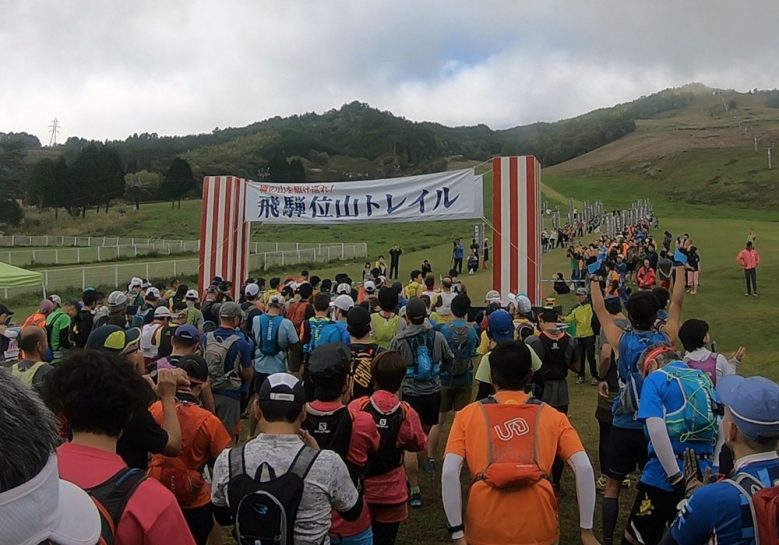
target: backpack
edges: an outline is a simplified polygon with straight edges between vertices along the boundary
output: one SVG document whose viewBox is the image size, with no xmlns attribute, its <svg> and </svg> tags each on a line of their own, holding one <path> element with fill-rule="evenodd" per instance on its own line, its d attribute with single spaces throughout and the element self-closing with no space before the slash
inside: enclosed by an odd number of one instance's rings
<svg viewBox="0 0 779 545">
<path fill-rule="evenodd" d="M 296 331 L 300 331 L 301 326 L 305 319 L 306 313 L 310 305 L 308 301 L 299 301 L 291 304 L 287 313 L 287 317 L 292 323 Z"/>
<path fill-rule="evenodd" d="M 534 325 L 530 322 L 522 322 L 516 326 L 517 339 L 523 342 L 530 336 L 535 334 L 535 329 Z"/>
<path fill-rule="evenodd" d="M 352 417 L 347 407 L 343 406 L 333 411 L 327 412 L 316 411 L 308 406 L 305 420 L 303 426 L 314 438 L 321 449 L 327 449 L 338 453 L 341 458 L 346 461 L 352 434 Z"/>
<path fill-rule="evenodd" d="M 378 352 L 378 344 L 365 345 L 361 344 L 352 344 L 350 346 L 352 357 L 351 369 L 350 373 L 353 379 L 352 392 L 352 397 L 357 398 L 365 396 L 369 396 L 373 393 L 372 374 L 372 363 L 374 358 Z"/>
<path fill-rule="evenodd" d="M 725 481 L 735 487 L 748 499 L 748 504 L 751 512 L 752 526 L 755 545 L 779 545 L 779 485 L 775 484 L 779 481 L 779 472 L 775 469 L 768 469 L 768 475 L 774 485 L 767 487 L 759 480 L 750 474 L 745 472 L 738 473 L 731 479 Z"/>
<path fill-rule="evenodd" d="M 185 463 L 181 456 L 171 457 L 160 454 L 153 454 L 148 468 L 147 475 L 157 480 L 173 493 L 181 507 L 185 509 L 191 507 L 192 502 L 196 500 L 206 484 L 201 471 L 189 468 Z M 186 402 L 179 402 L 177 406 L 177 417 L 182 427 L 182 445 L 190 444 L 201 427 L 211 414 L 203 409 L 196 411 L 191 410 L 196 406 Z"/>
<path fill-rule="evenodd" d="M 568 345 L 571 341 L 571 337 L 567 334 L 558 339 L 553 339 L 544 334 L 540 334 L 538 337 L 543 347 L 542 365 L 540 373 L 544 380 L 565 380 L 568 374 L 568 363 L 566 360 L 566 354 Z"/>
<path fill-rule="evenodd" d="M 433 379 L 439 375 L 440 371 L 440 362 L 432 362 L 432 356 L 434 348 L 435 331 L 429 330 L 420 333 L 412 337 L 406 337 L 405 339 L 411 349 L 413 361 L 411 365 L 407 367 L 406 378 L 419 381 L 428 381 Z"/>
<path fill-rule="evenodd" d="M 680 389 L 684 402 L 680 409 L 666 414 L 665 419 L 669 437 L 673 440 L 682 442 L 693 441 L 705 442 L 714 445 L 717 439 L 719 427 L 719 420 L 715 410 L 716 396 L 713 383 L 705 373 L 697 369 L 666 366 L 658 371 L 665 375 L 667 382 L 676 382 Z"/>
<path fill-rule="evenodd" d="M 394 339 L 398 332 L 401 321 L 401 317 L 396 314 L 389 318 L 384 317 L 381 313 L 376 313 L 371 315 L 371 320 L 375 342 L 384 349 L 388 349 L 392 340 Z"/>
<path fill-rule="evenodd" d="M 370 477 L 385 474 L 403 465 L 403 457 L 404 449 L 397 446 L 397 442 L 402 424 L 406 417 L 408 406 L 405 402 L 401 402 L 389 413 L 382 412 L 374 405 L 371 399 L 366 397 L 362 403 L 361 410 L 370 414 L 373 418 L 380 436 L 379 448 L 376 452 L 369 455 L 365 476 Z"/>
<path fill-rule="evenodd" d="M 219 340 L 213 331 L 206 335 L 206 345 L 204 353 L 204 357 L 208 366 L 212 389 L 229 389 L 236 390 L 241 387 L 241 382 L 240 375 L 237 368 L 238 362 L 234 362 L 233 368 L 229 371 L 225 372 L 225 367 L 226 359 L 230 349 L 234 343 L 241 338 L 237 335 L 233 335 L 223 340 Z"/>
<path fill-rule="evenodd" d="M 139 486 L 146 478 L 143 472 L 136 468 L 124 468 L 103 483 L 85 490 L 90 495 L 98 510 L 101 522 L 101 534 L 97 545 L 113 545 L 116 541 L 116 531 L 123 513 L 130 499 Z"/>
<path fill-rule="evenodd" d="M 513 489 L 529 487 L 548 477 L 539 464 L 538 442 L 536 434 L 540 424 L 540 416 L 545 404 L 531 397 L 523 405 L 509 404 L 500 404 L 492 395 L 479 401 L 479 405 L 483 414 L 488 435 L 487 448 L 487 464 L 483 470 L 475 475 L 473 482 L 482 481 L 490 487 L 498 489 Z"/>
<path fill-rule="evenodd" d="M 22 325 L 22 328 L 30 326 L 38 327 L 45 330 L 46 326 L 47 319 L 46 315 L 41 312 L 36 312 L 25 319 Z"/>
<path fill-rule="evenodd" d="M 449 372 L 452 376 L 460 376 L 469 372 L 472 368 L 472 364 L 473 348 L 470 344 L 469 332 L 472 326 L 454 326 L 450 325 L 449 328 L 452 333 L 452 336 L 448 343 L 454 355 L 453 364 Z"/>
<path fill-rule="evenodd" d="M 323 329 L 327 326 L 334 323 L 333 321 L 328 318 L 323 318 L 313 317 L 309 318 L 310 332 L 310 337 L 308 342 L 305 347 L 304 352 L 307 354 L 311 354 L 316 347 L 320 345 L 320 340 Z"/>
<path fill-rule="evenodd" d="M 38 361 L 25 370 L 21 370 L 19 367 L 20 363 L 14 364 L 10 369 L 12 375 L 17 378 L 26 385 L 32 387 L 34 380 L 36 374 L 40 368 L 48 363 L 44 361 Z"/>
<path fill-rule="evenodd" d="M 454 292 L 443 292 L 439 294 L 439 300 L 440 302 L 436 309 L 436 313 L 442 316 L 447 316 L 451 315 L 451 304 L 453 300 L 458 294 Z"/>
<path fill-rule="evenodd" d="M 715 386 L 717 381 L 716 367 L 718 356 L 718 354 L 711 352 L 709 356 L 703 360 L 697 361 L 689 359 L 689 357 L 685 357 L 684 360 L 688 367 L 699 370 L 708 375 L 712 382 Z"/>
<path fill-rule="evenodd" d="M 252 332 L 260 351 L 264 355 L 274 356 L 281 351 L 278 340 L 280 328 L 284 318 L 280 315 L 271 317 L 266 314 L 255 317 Z"/>
<path fill-rule="evenodd" d="M 620 373 L 620 393 L 615 399 L 612 408 L 613 415 L 635 415 L 638 409 L 640 394 L 643 385 L 644 375 L 643 370 L 649 354 L 657 350 L 670 347 L 670 340 L 666 334 L 657 331 L 635 332 L 628 327 L 620 338 L 618 367 L 626 366 L 628 375 L 625 379 Z"/>
<path fill-rule="evenodd" d="M 263 462 L 257 469 L 253 477 L 246 474 L 245 446 L 230 449 L 228 453 L 229 470 L 228 503 L 235 522 L 235 534 L 239 545 L 294 545 L 294 527 L 304 488 L 305 479 L 320 452 L 305 445 L 301 448 L 287 472 L 277 477 L 275 471 L 267 462 Z M 264 468 L 269 478 L 265 481 L 260 481 Z"/>
</svg>

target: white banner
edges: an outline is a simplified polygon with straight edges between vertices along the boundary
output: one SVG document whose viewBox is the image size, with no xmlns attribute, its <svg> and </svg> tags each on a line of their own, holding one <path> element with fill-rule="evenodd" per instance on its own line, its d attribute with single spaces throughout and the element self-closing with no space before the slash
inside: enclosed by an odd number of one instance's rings
<svg viewBox="0 0 779 545">
<path fill-rule="evenodd" d="M 245 221 L 275 224 L 326 224 L 360 222 L 408 222 L 483 218 L 483 192 L 482 175 L 475 175 L 473 168 L 455 171 L 407 177 L 352 182 L 298 183 L 247 183 Z"/>
</svg>

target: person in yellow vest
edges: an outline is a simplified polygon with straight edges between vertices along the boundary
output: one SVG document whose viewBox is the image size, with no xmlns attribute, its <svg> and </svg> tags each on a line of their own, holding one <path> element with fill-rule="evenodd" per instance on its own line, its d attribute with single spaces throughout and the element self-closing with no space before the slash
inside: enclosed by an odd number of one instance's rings
<svg viewBox="0 0 779 545">
<path fill-rule="evenodd" d="M 586 288 L 578 288 L 575 293 L 579 304 L 573 308 L 568 316 L 563 317 L 562 321 L 566 323 L 575 323 L 575 329 L 576 351 L 575 361 L 578 362 L 579 374 L 577 384 L 581 384 L 585 382 L 585 356 L 589 366 L 591 377 L 591 383 L 596 386 L 598 383 L 597 363 L 595 357 L 595 342 L 596 338 L 592 327 L 593 311 Z"/>
<path fill-rule="evenodd" d="M 32 388 L 40 395 L 42 391 L 47 374 L 54 368 L 43 360 L 48 351 L 49 345 L 45 330 L 36 326 L 29 326 L 21 329 L 18 339 L 18 344 L 23 357 L 11 367 L 11 374 L 20 379 L 23 383 Z"/>
<path fill-rule="evenodd" d="M 419 270 L 413 270 L 410 274 L 410 281 L 405 290 L 405 295 L 407 299 L 415 298 L 421 298 L 425 290 L 422 272 Z"/>
</svg>

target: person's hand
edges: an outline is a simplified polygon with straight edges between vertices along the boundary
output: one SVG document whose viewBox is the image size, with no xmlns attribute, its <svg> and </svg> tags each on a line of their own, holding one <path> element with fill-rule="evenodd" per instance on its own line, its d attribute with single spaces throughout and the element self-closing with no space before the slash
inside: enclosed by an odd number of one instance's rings
<svg viewBox="0 0 779 545">
<path fill-rule="evenodd" d="M 179 378 L 178 374 L 171 369 L 159 369 L 157 372 L 157 394 L 160 399 L 172 399 L 175 395 L 177 388 Z"/>
<path fill-rule="evenodd" d="M 467 545 L 467 543 L 464 537 L 459 538 L 454 540 L 452 540 L 452 544 L 455 545 Z"/>
<path fill-rule="evenodd" d="M 711 468 L 707 468 L 703 474 L 701 474 L 697 456 L 693 449 L 686 449 L 683 455 L 684 463 L 685 496 L 689 497 L 699 488 L 713 481 Z"/>
<path fill-rule="evenodd" d="M 605 381 L 599 381 L 598 386 L 598 392 L 601 397 L 608 398 L 609 396 L 609 386 L 607 382 Z"/>
<path fill-rule="evenodd" d="M 316 440 L 307 430 L 301 429 L 299 435 L 305 444 L 310 447 L 318 451 L 320 448 Z"/>
<path fill-rule="evenodd" d="M 746 354 L 746 350 L 744 346 L 739 346 L 739 348 L 732 354 L 730 359 L 736 361 L 737 363 L 741 363 L 743 359 Z"/>
<path fill-rule="evenodd" d="M 598 541 L 593 532 L 592 529 L 585 529 L 581 528 L 581 539 L 582 545 L 600 545 L 599 541 Z"/>
<path fill-rule="evenodd" d="M 177 387 L 186 387 L 190 386 L 190 381 L 189 377 L 184 369 L 176 368 L 171 370 L 176 377 Z"/>
</svg>

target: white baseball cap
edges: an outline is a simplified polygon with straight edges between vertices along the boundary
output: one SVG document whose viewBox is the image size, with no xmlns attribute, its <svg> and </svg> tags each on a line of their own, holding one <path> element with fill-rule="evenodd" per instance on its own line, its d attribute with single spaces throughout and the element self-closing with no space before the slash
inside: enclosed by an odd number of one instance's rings
<svg viewBox="0 0 779 545">
<path fill-rule="evenodd" d="M 155 309 L 154 314 L 154 318 L 170 318 L 171 314 L 168 308 L 164 306 L 160 306 Z"/>
<path fill-rule="evenodd" d="M 330 304 L 330 306 L 337 308 L 345 312 L 347 312 L 354 307 L 354 302 L 352 298 L 348 295 L 338 295 Z"/>
<path fill-rule="evenodd" d="M 485 298 L 485 302 L 490 303 L 498 302 L 499 303 L 501 299 L 500 294 L 497 290 L 490 290 L 486 293 Z"/>
<path fill-rule="evenodd" d="M 74 484 L 59 478 L 57 459 L 56 454 L 52 454 L 43 469 L 32 479 L 14 488 L 0 492 L 0 543 L 12 543 L 16 545 L 37 545 L 42 542 L 50 540 L 60 545 L 84 545 L 98 542 L 101 532 L 101 521 L 97 508 L 88 494 Z"/>
<path fill-rule="evenodd" d="M 158 299 L 160 298 L 160 294 L 159 290 L 155 287 L 152 286 L 147 289 L 145 294 L 147 298 L 150 295 Z"/>
<path fill-rule="evenodd" d="M 61 307 L 62 301 L 60 296 L 56 294 L 53 294 L 49 296 L 49 299 L 57 305 Z"/>
<path fill-rule="evenodd" d="M 192 300 L 198 300 L 199 298 L 198 292 L 193 289 L 191 289 L 187 291 L 185 295 L 185 299 Z"/>
<path fill-rule="evenodd" d="M 376 284 L 372 281 L 369 280 L 364 283 L 364 289 L 366 293 L 370 293 L 371 294 L 375 292 L 376 290 Z"/>
<path fill-rule="evenodd" d="M 248 297 L 254 297 L 258 295 L 260 290 L 258 285 L 255 283 L 250 283 L 245 286 L 244 290 L 244 294 Z"/>
<path fill-rule="evenodd" d="M 134 287 L 141 287 L 143 286 L 143 282 L 141 278 L 137 277 L 132 277 L 129 283 L 128 287 L 131 289 Z"/>
<path fill-rule="evenodd" d="M 346 295 L 351 294 L 352 290 L 352 288 L 350 284 L 346 283 L 342 283 L 338 285 L 336 289 L 336 293 L 340 295 L 344 294 Z"/>
</svg>

